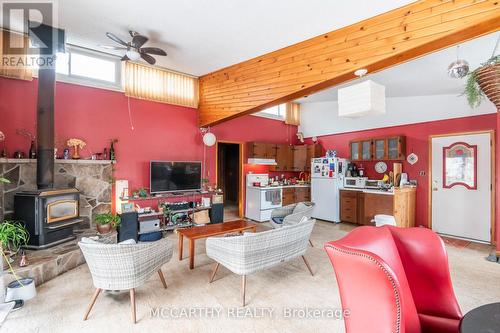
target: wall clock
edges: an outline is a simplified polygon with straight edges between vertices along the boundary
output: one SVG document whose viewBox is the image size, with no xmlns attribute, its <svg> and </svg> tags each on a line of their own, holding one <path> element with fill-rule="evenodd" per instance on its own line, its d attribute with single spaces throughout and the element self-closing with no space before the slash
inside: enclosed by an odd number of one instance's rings
<svg viewBox="0 0 500 333">
<path fill-rule="evenodd" d="M 387 170 L 387 164 L 385 162 L 381 161 L 380 161 L 375 164 L 375 171 L 382 174 L 386 172 Z"/>
</svg>

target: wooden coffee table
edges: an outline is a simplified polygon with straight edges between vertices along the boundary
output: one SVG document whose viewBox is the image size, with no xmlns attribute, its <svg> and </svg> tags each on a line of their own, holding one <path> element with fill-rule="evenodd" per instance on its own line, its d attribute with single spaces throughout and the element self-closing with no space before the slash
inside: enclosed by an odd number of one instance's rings
<svg viewBox="0 0 500 333">
<path fill-rule="evenodd" d="M 178 244 L 179 260 L 183 260 L 183 240 L 185 236 L 189 241 L 189 265 L 190 269 L 194 269 L 195 244 L 195 240 L 209 237 L 211 236 L 222 235 L 235 232 L 239 232 L 241 233 L 246 230 L 256 231 L 257 224 L 243 220 L 236 220 L 217 224 L 212 224 L 204 226 L 200 226 L 177 230 L 178 238 Z"/>
</svg>

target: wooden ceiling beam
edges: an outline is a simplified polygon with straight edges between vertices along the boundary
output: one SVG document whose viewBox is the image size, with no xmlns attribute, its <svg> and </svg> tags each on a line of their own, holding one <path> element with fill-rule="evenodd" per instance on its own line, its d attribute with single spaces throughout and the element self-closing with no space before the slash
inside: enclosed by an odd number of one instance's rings
<svg viewBox="0 0 500 333">
<path fill-rule="evenodd" d="M 199 81 L 200 96 L 199 119 L 201 126 L 211 125 L 243 115 L 253 113 L 278 104 L 296 99 L 345 82 L 355 78 L 353 72 L 360 68 L 366 68 L 372 73 L 447 47 L 493 32 L 500 30 L 500 9 L 499 0 L 421 0 L 411 4 L 346 27 L 328 33 L 202 76 Z"/>
</svg>

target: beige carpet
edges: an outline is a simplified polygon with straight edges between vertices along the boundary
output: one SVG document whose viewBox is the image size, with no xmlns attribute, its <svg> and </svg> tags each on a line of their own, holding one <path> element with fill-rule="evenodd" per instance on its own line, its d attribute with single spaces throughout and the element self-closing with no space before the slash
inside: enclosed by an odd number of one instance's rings
<svg viewBox="0 0 500 333">
<path fill-rule="evenodd" d="M 249 276 L 247 280 L 247 310 L 256 312 L 235 313 L 240 303 L 240 278 L 224 268 L 219 269 L 216 279 L 212 284 L 208 284 L 208 278 L 214 263 L 204 254 L 204 241 L 197 242 L 196 268 L 190 272 L 187 259 L 179 262 L 175 252 L 173 259 L 162 268 L 169 287 L 164 290 L 156 274 L 146 285 L 136 290 L 138 324 L 132 326 L 128 293 L 114 294 L 107 293 L 99 297 L 88 320 L 82 322 L 82 317 L 94 290 L 86 264 L 68 272 L 38 288 L 38 296 L 27 303 L 24 309 L 10 314 L 3 326 L 1 332 L 146 332 L 331 332 L 344 332 L 343 321 L 333 318 L 302 318 L 304 308 L 322 309 L 327 314 L 331 314 L 329 310 L 341 308 L 332 268 L 322 246 L 324 242 L 340 238 L 353 228 L 349 225 L 317 222 L 312 239 L 316 247 L 309 249 L 306 254 L 316 275 L 311 277 L 300 258 L 272 269 Z M 462 248 L 448 246 L 452 276 L 458 299 L 464 313 L 482 304 L 500 301 L 500 265 L 485 261 L 484 257 L 488 255 L 489 246 L 473 246 Z M 192 318 L 168 318 L 170 314 L 183 315 L 182 309 L 199 308 Z M 151 317 L 151 308 L 163 307 L 164 318 Z M 214 311 L 211 318 L 205 308 L 220 310 L 219 318 Z M 290 314 L 293 308 L 296 312 L 296 318 L 286 317 L 284 311 Z M 369 281 L 359 288 L 370 288 Z M 169 235 L 171 239 L 176 243 L 176 235 Z M 274 311 L 270 317 L 268 310 Z M 260 229 L 268 227 L 261 224 Z"/>
</svg>

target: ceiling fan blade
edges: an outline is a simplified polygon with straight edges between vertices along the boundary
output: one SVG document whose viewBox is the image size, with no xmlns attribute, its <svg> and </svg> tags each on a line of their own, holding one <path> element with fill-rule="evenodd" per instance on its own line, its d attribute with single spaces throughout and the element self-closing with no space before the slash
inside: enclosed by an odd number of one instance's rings
<svg viewBox="0 0 500 333">
<path fill-rule="evenodd" d="M 145 60 L 147 62 L 152 65 L 154 65 L 156 61 L 153 57 L 147 54 L 143 53 L 141 53 L 141 58 Z"/>
<path fill-rule="evenodd" d="M 166 56 L 167 54 L 165 51 L 159 48 L 153 47 L 143 47 L 145 48 L 140 48 L 140 52 L 143 53 L 145 53 L 157 55 Z"/>
<path fill-rule="evenodd" d="M 106 32 L 106 36 L 112 40 L 124 46 L 128 46 L 128 44 L 113 34 L 108 32 Z"/>
<path fill-rule="evenodd" d="M 145 44 L 148 40 L 148 38 L 144 36 L 139 34 L 135 34 L 133 37 L 132 42 L 132 44 L 135 48 L 139 48 Z"/>
<path fill-rule="evenodd" d="M 97 45 L 101 48 L 112 50 L 127 50 L 127 47 L 121 46 L 104 45 Z"/>
<path fill-rule="evenodd" d="M 125 61 L 130 60 L 127 55 L 124 55 L 121 59 L 121 61 Z"/>
</svg>

